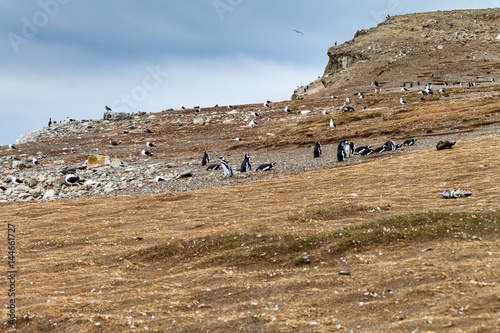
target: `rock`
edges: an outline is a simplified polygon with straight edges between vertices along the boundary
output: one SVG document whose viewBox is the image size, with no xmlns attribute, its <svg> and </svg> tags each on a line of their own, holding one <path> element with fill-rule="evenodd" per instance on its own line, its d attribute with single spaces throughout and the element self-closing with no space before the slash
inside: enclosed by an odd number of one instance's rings
<svg viewBox="0 0 500 333">
<path fill-rule="evenodd" d="M 182 178 L 189 177 L 193 176 L 193 171 L 190 169 L 187 170 L 178 175 L 177 178 Z"/>
<path fill-rule="evenodd" d="M 115 158 L 109 163 L 109 165 L 110 167 L 115 168 L 119 168 L 123 167 L 127 165 L 127 163 L 122 161 L 122 160 Z"/>
<path fill-rule="evenodd" d="M 103 120 L 118 120 L 131 119 L 131 117 L 130 113 L 121 112 L 105 111 L 103 116 Z"/>
<path fill-rule="evenodd" d="M 43 194 L 43 199 L 46 200 L 55 199 L 57 197 L 56 192 L 56 191 L 52 189 L 47 191 L 46 191 L 44 195 Z"/>
<path fill-rule="evenodd" d="M 177 165 L 173 163 L 169 163 L 165 166 L 168 168 L 175 168 L 176 166 Z"/>
<path fill-rule="evenodd" d="M 100 155 L 90 155 L 87 160 L 86 163 L 87 169 L 95 168 L 105 166 L 110 164 L 110 160 L 108 156 Z"/>
<path fill-rule="evenodd" d="M 12 168 L 26 168 L 27 166 L 27 164 L 23 161 L 15 160 L 13 161 L 12 162 Z"/>
<path fill-rule="evenodd" d="M 29 192 L 30 189 L 28 189 L 30 188 L 24 185 L 20 185 L 20 186 L 15 187 L 15 191 L 20 192 Z"/>
<path fill-rule="evenodd" d="M 26 184 L 30 187 L 35 187 L 38 183 L 37 181 L 33 179 L 28 179 L 30 180 L 25 181 L 25 185 Z"/>
</svg>

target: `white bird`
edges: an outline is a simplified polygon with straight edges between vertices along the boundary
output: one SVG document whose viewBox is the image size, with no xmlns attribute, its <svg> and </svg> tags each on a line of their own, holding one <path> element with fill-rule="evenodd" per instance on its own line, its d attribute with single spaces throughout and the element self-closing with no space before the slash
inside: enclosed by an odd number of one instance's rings
<svg viewBox="0 0 500 333">
<path fill-rule="evenodd" d="M 402 86 L 401 91 L 408 91 L 408 89 L 404 87 L 403 88 Z"/>
<path fill-rule="evenodd" d="M 346 103 L 350 103 L 351 101 L 349 97 L 346 97 Z"/>
<path fill-rule="evenodd" d="M 11 144 L 9 144 L 9 148 L 12 149 L 17 149 L 17 147 L 15 145 Z"/>
<path fill-rule="evenodd" d="M 291 111 L 287 105 L 284 110 L 284 111 L 288 113 L 291 112 Z"/>
<path fill-rule="evenodd" d="M 238 141 L 242 141 L 242 138 L 236 137 L 235 140 Z"/>
<path fill-rule="evenodd" d="M 153 156 L 153 153 L 148 151 L 142 150 L 142 155 L 149 156 Z"/>
<path fill-rule="evenodd" d="M 258 113 L 254 112 L 252 112 L 252 116 L 259 118 L 261 117 Z"/>
<path fill-rule="evenodd" d="M 259 125 L 253 120 L 251 120 L 248 126 L 251 128 L 254 126 Z"/>
<path fill-rule="evenodd" d="M 323 110 L 322 113 L 323 115 L 327 115 L 329 113 L 325 110 Z"/>
<path fill-rule="evenodd" d="M 364 95 L 360 92 L 359 91 L 358 96 L 360 99 L 364 99 Z"/>
<path fill-rule="evenodd" d="M 73 146 L 70 151 L 72 152 L 70 153 L 76 153 L 76 150 Z"/>
<path fill-rule="evenodd" d="M 44 166 L 37 160 L 35 159 L 37 158 L 33 158 L 32 162 L 34 166 L 35 165 L 36 166 L 37 165 Z"/>
<path fill-rule="evenodd" d="M 333 121 L 333 119 L 330 119 L 329 127 L 330 126 L 332 128 L 336 128 L 336 126 Z"/>
<path fill-rule="evenodd" d="M 155 147 L 157 146 L 153 143 L 148 141 L 146 144 L 147 147 Z"/>
<path fill-rule="evenodd" d="M 407 103 L 401 96 L 400 101 L 400 103 L 403 105 L 409 105 L 408 101 Z"/>
</svg>

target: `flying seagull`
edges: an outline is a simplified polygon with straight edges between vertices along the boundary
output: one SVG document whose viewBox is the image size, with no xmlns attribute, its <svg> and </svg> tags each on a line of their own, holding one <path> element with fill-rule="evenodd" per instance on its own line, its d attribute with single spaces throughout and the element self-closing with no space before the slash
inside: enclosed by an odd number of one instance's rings
<svg viewBox="0 0 500 333">
<path fill-rule="evenodd" d="M 303 34 L 304 33 L 298 30 L 294 29 L 291 31 L 293 31 L 299 34 Z"/>
</svg>

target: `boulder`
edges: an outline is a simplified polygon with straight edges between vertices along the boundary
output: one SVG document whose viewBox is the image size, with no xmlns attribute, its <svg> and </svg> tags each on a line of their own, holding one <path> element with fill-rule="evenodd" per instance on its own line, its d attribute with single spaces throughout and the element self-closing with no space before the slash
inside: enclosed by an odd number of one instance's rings
<svg viewBox="0 0 500 333">
<path fill-rule="evenodd" d="M 131 117 L 130 113 L 121 112 L 105 111 L 103 116 L 103 120 L 118 120 L 131 119 Z"/>
<path fill-rule="evenodd" d="M 86 163 L 87 169 L 90 169 L 105 166 L 110 164 L 110 159 L 108 156 L 100 155 L 90 155 L 87 160 Z"/>
<path fill-rule="evenodd" d="M 53 199 L 57 197 L 56 192 L 56 191 L 52 189 L 47 191 L 46 191 L 44 195 L 43 194 L 43 199 L 48 200 Z"/>
</svg>

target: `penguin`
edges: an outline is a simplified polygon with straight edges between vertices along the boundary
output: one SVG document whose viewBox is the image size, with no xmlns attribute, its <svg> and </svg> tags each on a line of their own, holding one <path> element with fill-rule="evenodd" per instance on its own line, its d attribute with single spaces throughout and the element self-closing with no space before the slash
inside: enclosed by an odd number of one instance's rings
<svg viewBox="0 0 500 333">
<path fill-rule="evenodd" d="M 243 161 L 241 165 L 240 173 L 241 172 L 247 172 L 251 170 L 251 160 L 249 154 L 250 153 L 246 153 Z"/>
<path fill-rule="evenodd" d="M 336 126 L 333 121 L 333 119 L 330 119 L 330 123 L 329 124 L 330 128 L 336 128 Z"/>
<path fill-rule="evenodd" d="M 385 144 L 373 150 L 373 153 L 378 153 L 383 152 L 387 150 L 387 146 Z"/>
<path fill-rule="evenodd" d="M 142 155 L 149 156 L 153 156 L 153 153 L 148 151 L 142 150 Z"/>
<path fill-rule="evenodd" d="M 272 163 L 264 164 L 260 165 L 256 170 L 257 171 L 270 171 L 274 169 L 276 162 L 270 162 Z"/>
<path fill-rule="evenodd" d="M 155 147 L 157 146 L 153 143 L 148 141 L 146 144 L 147 147 Z"/>
<path fill-rule="evenodd" d="M 371 150 L 372 146 L 370 145 L 365 146 L 359 147 L 355 149 L 355 153 L 362 155 L 364 155 L 363 152 L 365 152 L 369 150 Z"/>
<path fill-rule="evenodd" d="M 210 161 L 210 159 L 209 154 L 205 151 L 203 156 L 201 164 L 202 166 L 206 166 Z"/>
<path fill-rule="evenodd" d="M 221 166 L 220 164 L 211 164 L 213 165 L 209 165 L 206 170 L 209 171 L 218 170 L 222 167 Z"/>
<path fill-rule="evenodd" d="M 350 152 L 350 146 L 349 141 L 345 140 L 344 140 L 340 142 L 337 149 L 337 161 L 340 162 L 344 161 L 350 156 L 348 156 Z"/>
<path fill-rule="evenodd" d="M 387 151 L 391 151 L 396 150 L 397 146 L 397 144 L 392 140 L 387 141 L 384 145 L 387 147 Z"/>
<path fill-rule="evenodd" d="M 319 158 L 321 156 L 322 152 L 322 147 L 320 143 L 320 141 L 317 141 L 315 146 L 314 149 L 314 158 Z"/>
<path fill-rule="evenodd" d="M 411 146 L 415 144 L 415 142 L 419 139 L 414 138 L 412 139 L 408 139 L 404 141 L 403 145 Z"/>
<path fill-rule="evenodd" d="M 233 172 L 231 167 L 227 161 L 225 160 L 224 156 L 220 156 L 219 158 L 221 162 L 221 168 L 222 168 L 224 172 L 224 176 L 227 177 L 231 177 L 233 176 Z"/>
</svg>

